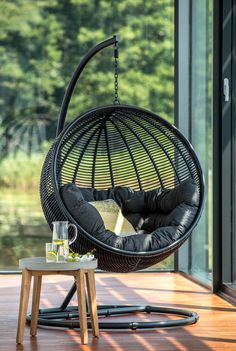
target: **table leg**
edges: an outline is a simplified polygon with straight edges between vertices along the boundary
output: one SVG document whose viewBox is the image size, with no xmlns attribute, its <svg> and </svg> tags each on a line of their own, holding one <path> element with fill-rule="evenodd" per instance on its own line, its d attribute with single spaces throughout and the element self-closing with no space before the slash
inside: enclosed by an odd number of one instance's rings
<svg viewBox="0 0 236 351">
<path fill-rule="evenodd" d="M 23 269 L 22 274 L 21 290 L 20 297 L 19 313 L 18 320 L 18 326 L 17 330 L 16 343 L 18 344 L 22 344 L 23 342 L 24 331 L 25 327 L 27 310 L 29 297 L 30 290 L 31 280 L 32 275 L 30 271 L 26 269 Z"/>
<path fill-rule="evenodd" d="M 95 282 L 95 278 L 94 271 L 89 269 L 86 275 L 87 283 L 87 289 L 89 301 L 90 309 L 90 314 L 92 325 L 93 336 L 99 337 L 99 334 L 98 316 L 97 311 L 96 293 Z"/>
<path fill-rule="evenodd" d="M 37 327 L 39 310 L 39 306 L 41 289 L 42 276 L 35 275 L 34 278 L 33 292 L 32 303 L 31 319 L 30 332 L 31 336 L 35 336 L 37 333 Z"/>
<path fill-rule="evenodd" d="M 85 285 L 84 274 L 85 274 L 84 270 L 80 269 L 77 274 L 76 277 L 77 294 L 78 300 L 78 308 L 80 325 L 81 343 L 83 344 L 87 344 L 88 342 L 88 329 L 87 324 L 86 305 L 85 289 Z"/>
</svg>

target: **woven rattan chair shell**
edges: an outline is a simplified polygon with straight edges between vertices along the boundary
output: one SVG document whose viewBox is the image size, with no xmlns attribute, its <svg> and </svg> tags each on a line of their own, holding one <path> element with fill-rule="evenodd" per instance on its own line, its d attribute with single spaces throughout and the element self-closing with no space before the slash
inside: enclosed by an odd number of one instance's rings
<svg viewBox="0 0 236 351">
<path fill-rule="evenodd" d="M 78 240 L 73 244 L 72 249 L 82 253 L 95 248 L 98 259 L 99 269 L 116 272 L 128 272 L 143 269 L 160 262 L 178 249 L 189 236 L 199 220 L 203 203 L 204 181 L 200 165 L 193 149 L 188 141 L 176 128 L 156 114 L 140 108 L 123 105 L 109 105 L 97 108 L 84 113 L 68 125 L 57 138 L 48 153 L 42 170 L 40 191 L 43 210 L 48 223 L 51 227 L 51 222 L 57 220 L 67 220 L 77 225 L 79 232 Z M 199 194 L 199 208 L 194 220 L 191 225 L 181 238 L 168 247 L 159 250 L 146 252 L 131 252 L 117 249 L 100 242 L 76 223 L 64 205 L 60 195 L 60 186 L 72 182 L 81 187 L 104 189 L 116 186 L 126 186 L 136 190 L 149 190 L 161 187 L 172 188 L 188 178 L 194 179 L 197 183 Z"/>
</svg>

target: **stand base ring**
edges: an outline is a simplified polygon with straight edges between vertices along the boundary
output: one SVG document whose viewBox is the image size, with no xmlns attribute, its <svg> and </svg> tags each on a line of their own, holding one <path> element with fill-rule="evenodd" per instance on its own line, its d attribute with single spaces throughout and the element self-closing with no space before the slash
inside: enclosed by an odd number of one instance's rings
<svg viewBox="0 0 236 351">
<path fill-rule="evenodd" d="M 151 313 L 180 316 L 181 318 L 170 320 L 162 321 L 138 322 L 134 321 L 130 322 L 103 322 L 99 321 L 99 329 L 128 329 L 132 330 L 143 329 L 165 328 L 172 327 L 190 325 L 196 323 L 199 318 L 197 313 L 187 310 L 155 306 L 138 306 L 116 305 L 102 305 L 98 307 L 98 317 L 105 317 L 117 315 L 124 315 L 138 313 Z M 38 325 L 58 327 L 73 329 L 80 327 L 79 321 L 73 319 L 78 317 L 78 306 L 69 306 L 65 309 L 60 308 L 39 309 Z M 88 328 L 92 328 L 90 320 L 88 320 Z M 31 319 L 31 315 L 27 316 L 28 323 Z M 88 318 L 90 316 L 88 311 L 87 316 Z"/>
</svg>

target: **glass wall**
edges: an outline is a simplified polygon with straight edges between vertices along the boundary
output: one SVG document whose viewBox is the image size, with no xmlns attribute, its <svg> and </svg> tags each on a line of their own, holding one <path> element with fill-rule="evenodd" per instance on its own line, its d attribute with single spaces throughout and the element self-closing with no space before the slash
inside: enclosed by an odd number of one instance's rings
<svg viewBox="0 0 236 351">
<path fill-rule="evenodd" d="M 179 128 L 191 142 L 200 161 L 205 179 L 205 204 L 202 216 L 199 223 L 187 243 L 183 245 L 179 252 L 179 269 L 206 283 L 211 284 L 212 258 L 212 74 L 213 26 L 213 0 L 184 0 L 179 3 L 179 41 L 178 80 L 179 94 L 178 118 Z"/>
<path fill-rule="evenodd" d="M 213 13 L 213 1 L 209 0 L 198 0 L 192 2 L 191 14 L 192 18 L 191 23 L 191 66 L 190 70 L 191 88 L 190 106 L 191 124 L 191 142 L 199 158 L 204 173 L 206 185 L 205 204 L 205 208 L 201 219 L 191 238 L 191 262 L 190 273 L 201 280 L 207 282 L 211 279 L 210 274 L 212 267 L 212 59 L 213 41 L 212 39 L 213 25 L 212 17 Z"/>
<path fill-rule="evenodd" d="M 224 23 L 222 37 L 222 81 L 228 84 L 229 88 L 227 97 L 227 89 L 223 91 L 221 110 L 222 108 L 222 126 L 221 130 L 222 138 L 222 168 L 221 172 L 222 190 L 222 220 L 220 253 L 222 258 L 220 262 L 220 269 L 219 283 L 221 291 L 236 302 L 236 215 L 235 211 L 236 203 L 236 133 L 236 123 L 235 119 L 236 107 L 236 45 L 235 37 L 236 31 L 236 16 L 235 5 L 230 0 L 226 0 L 222 5 L 222 22 Z"/>
<path fill-rule="evenodd" d="M 33 1 L 19 0 L 15 1 L 5 0 L 0 13 L 1 38 L 0 57 L 1 72 L 0 81 L 0 186 L 1 190 L 0 201 L 0 269 L 16 269 L 20 257 L 44 255 L 44 243 L 50 240 L 51 235 L 42 213 L 39 198 L 39 181 L 42 164 L 47 151 L 55 135 L 57 117 L 65 90 L 73 71 L 84 54 L 97 43 L 116 34 L 121 37 L 119 67 L 119 94 L 121 102 L 146 108 L 155 112 L 173 122 L 174 118 L 174 0 L 140 1 L 95 1 L 73 0 Z M 68 121 L 87 109 L 100 105 L 112 103 L 114 99 L 114 87 L 113 56 L 112 49 L 106 49 L 91 62 L 83 74 L 77 88 L 68 112 Z M 173 258 L 161 263 L 162 268 L 172 268 Z"/>
</svg>

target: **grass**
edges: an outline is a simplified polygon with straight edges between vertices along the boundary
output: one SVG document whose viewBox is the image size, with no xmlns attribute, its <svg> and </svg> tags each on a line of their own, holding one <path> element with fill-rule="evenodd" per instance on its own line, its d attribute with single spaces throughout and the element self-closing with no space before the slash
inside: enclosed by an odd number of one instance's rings
<svg viewBox="0 0 236 351">
<path fill-rule="evenodd" d="M 31 157 L 22 154 L 15 157 L 10 156 L 2 161 L 0 164 L 0 187 L 5 188 L 15 188 L 13 189 L 19 188 L 23 190 L 30 189 L 34 189 L 38 188 L 40 175 L 43 161 L 43 155 L 35 154 Z"/>
<path fill-rule="evenodd" d="M 33 153 L 29 156 L 24 152 L 20 151 L 16 154 L 10 154 L 0 162 L 0 188 L 7 188 L 24 190 L 36 190 L 38 191 L 41 172 L 46 153 L 49 148 L 49 142 L 46 142 L 43 146 L 42 152 Z"/>
</svg>

